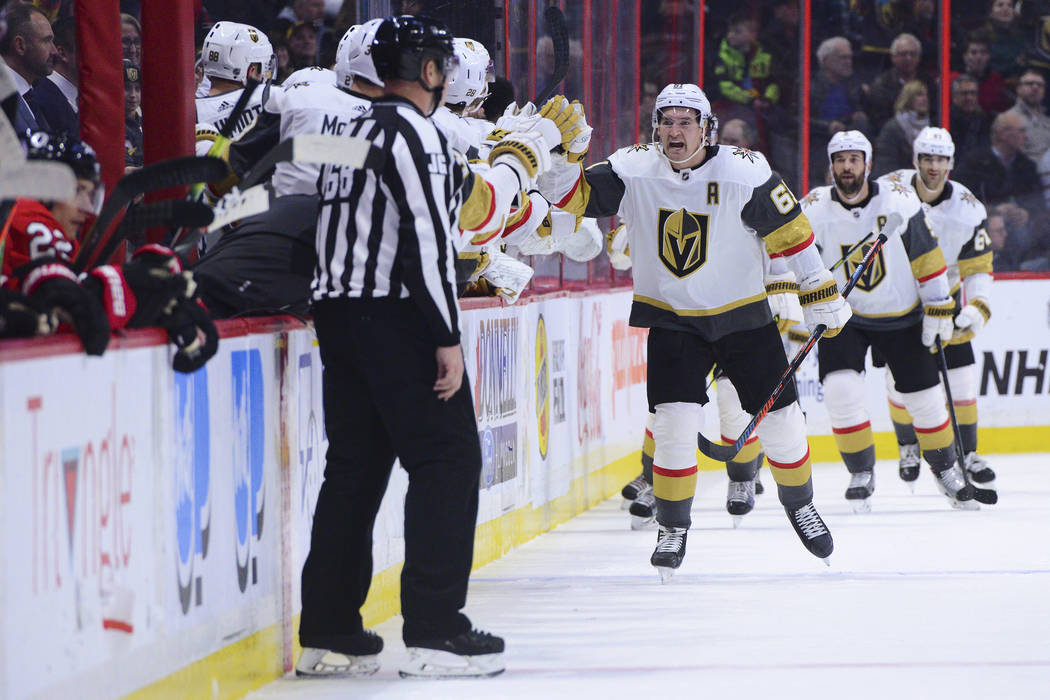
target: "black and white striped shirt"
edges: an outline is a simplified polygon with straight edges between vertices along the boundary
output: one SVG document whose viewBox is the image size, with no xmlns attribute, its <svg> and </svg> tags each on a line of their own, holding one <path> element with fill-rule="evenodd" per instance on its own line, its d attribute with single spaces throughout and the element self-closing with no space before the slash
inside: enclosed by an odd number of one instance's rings
<svg viewBox="0 0 1050 700">
<path fill-rule="evenodd" d="M 369 113 L 350 123 L 347 135 L 367 139 L 385 155 L 382 169 L 356 169 L 335 165 L 323 165 L 318 181 L 320 195 L 315 244 L 319 256 L 313 284 L 313 298 L 411 298 L 420 307 L 439 347 L 459 343 L 459 310 L 456 298 L 454 237 L 457 230 L 457 214 L 465 186 L 472 177 L 463 159 L 455 156 L 440 131 L 410 101 L 389 95 L 376 102 Z"/>
</svg>

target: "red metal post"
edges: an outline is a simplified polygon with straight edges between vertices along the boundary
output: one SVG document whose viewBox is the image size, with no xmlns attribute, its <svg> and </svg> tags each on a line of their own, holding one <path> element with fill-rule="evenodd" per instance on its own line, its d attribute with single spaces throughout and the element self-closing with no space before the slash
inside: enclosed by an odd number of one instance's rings
<svg viewBox="0 0 1050 700">
<path fill-rule="evenodd" d="M 800 156 L 801 170 L 801 189 L 800 196 L 809 192 L 810 123 L 811 58 L 811 43 L 812 39 L 811 30 L 812 11 L 811 0 L 802 0 L 802 45 L 800 50 L 802 71 L 801 92 L 799 96 L 800 110 L 799 128 L 801 133 L 801 152 Z"/>
<path fill-rule="evenodd" d="M 76 0 L 75 9 L 79 67 L 79 117 L 81 138 L 95 149 L 100 162 L 102 178 L 108 191 L 112 189 L 124 172 L 124 93 L 119 0 Z"/>
<path fill-rule="evenodd" d="M 705 0 L 698 0 L 697 15 L 697 66 L 698 70 L 697 79 L 697 85 L 702 88 L 704 83 L 705 55 Z"/>
<path fill-rule="evenodd" d="M 950 73 L 951 23 L 951 0 L 941 0 L 940 13 L 940 73 L 941 77 L 940 98 L 941 126 L 946 129 L 950 129 L 950 83 L 949 79 Z"/>
<path fill-rule="evenodd" d="M 194 94 L 194 37 L 193 2 L 189 0 L 174 0 L 170 2 L 150 2 L 142 4 L 143 62 L 142 110 L 143 114 L 144 159 L 147 164 L 194 153 L 194 128 L 196 121 Z M 151 201 L 177 196 L 185 190 L 180 190 L 158 192 L 146 198 Z M 163 231 L 158 230 L 150 233 L 148 237 L 151 242 L 158 240 Z"/>
</svg>

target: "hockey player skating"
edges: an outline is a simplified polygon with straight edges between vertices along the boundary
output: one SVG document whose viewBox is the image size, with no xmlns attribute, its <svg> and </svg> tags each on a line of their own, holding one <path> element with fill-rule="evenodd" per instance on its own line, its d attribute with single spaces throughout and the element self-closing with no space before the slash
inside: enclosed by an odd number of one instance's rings
<svg viewBox="0 0 1050 700">
<path fill-rule="evenodd" d="M 925 127 L 918 135 L 913 144 L 915 170 L 898 170 L 879 179 L 891 184 L 902 183 L 912 187 L 922 202 L 947 264 L 949 284 L 954 295 L 965 292 L 965 306 L 956 295 L 958 309 L 953 336 L 944 349 L 953 401 L 961 435 L 966 470 L 972 482 L 992 489 L 996 474 L 977 453 L 977 373 L 971 340 L 984 326 L 990 317 L 990 301 L 992 262 L 991 240 L 985 229 L 986 209 L 966 186 L 948 179 L 954 163 L 954 144 L 948 131 L 938 127 Z M 899 393 L 895 388 L 891 371 L 885 373 L 891 417 L 900 449 L 899 475 L 912 486 L 918 476 L 920 467 L 918 443 L 911 419 Z"/>
<path fill-rule="evenodd" d="M 894 211 L 901 216 L 903 231 L 889 240 L 849 297 L 854 316 L 838 336 L 821 338 L 818 353 L 818 370 L 836 443 L 852 479 L 845 495 L 858 513 L 869 510 L 874 487 L 875 451 L 868 410 L 864 401 L 864 366 L 868 347 L 877 349 L 893 373 L 901 401 L 913 418 L 919 446 L 937 478 L 939 487 L 954 507 L 975 507 L 973 490 L 956 464 L 953 435 L 931 348 L 936 337 L 947 343 L 952 337 L 954 300 L 950 296 L 945 260 L 913 190 L 907 184 L 870 181 L 871 143 L 858 131 L 842 131 L 831 137 L 827 150 L 834 185 L 815 188 L 801 201 L 827 265 L 835 262 L 871 231 L 880 229 Z M 834 272 L 843 285 L 867 249 L 862 247 Z"/>
<path fill-rule="evenodd" d="M 632 326 L 649 327 L 647 399 L 655 415 L 653 473 L 659 531 L 651 562 L 666 580 L 683 560 L 697 473 L 696 447 L 706 395 L 705 379 L 716 362 L 733 381 L 746 411 L 757 413 L 787 366 L 779 333 L 768 306 L 763 280 L 763 248 L 772 257 L 784 257 L 798 276 L 807 326 L 826 325 L 832 336 L 844 326 L 851 314 L 817 252 L 810 227 L 794 196 L 760 153 L 710 144 L 714 122 L 707 96 L 694 84 L 671 84 L 658 95 L 652 116 L 655 144 L 626 147 L 586 170 L 561 168 L 548 184 L 550 199 L 571 212 L 597 217 L 616 214 L 626 219 L 634 274 L 634 299 L 630 319 Z M 788 386 L 758 428 L 782 502 L 796 532 L 810 553 L 826 559 L 833 550 L 832 536 L 812 504 L 811 466 L 804 419 L 793 386 Z"/>
</svg>

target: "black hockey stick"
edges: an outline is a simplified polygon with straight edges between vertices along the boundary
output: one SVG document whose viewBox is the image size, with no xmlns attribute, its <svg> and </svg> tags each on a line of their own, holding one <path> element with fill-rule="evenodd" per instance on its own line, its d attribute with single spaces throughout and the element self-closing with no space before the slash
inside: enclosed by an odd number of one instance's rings
<svg viewBox="0 0 1050 700">
<path fill-rule="evenodd" d="M 569 40 L 564 15 L 557 6 L 552 5 L 547 7 L 544 13 L 544 21 L 546 30 L 552 41 L 554 62 L 553 69 L 548 81 L 533 99 L 533 103 L 539 109 L 554 93 L 560 83 L 566 78 L 569 67 Z"/>
<path fill-rule="evenodd" d="M 194 202 L 181 199 L 171 199 L 141 205 L 130 208 L 113 234 L 105 243 L 100 254 L 94 261 L 95 265 L 105 263 L 116 251 L 118 247 L 130 234 L 161 226 L 200 227 L 209 225 L 215 216 L 210 206 L 200 202 Z"/>
<path fill-rule="evenodd" d="M 152 191 L 201 182 L 211 182 L 225 178 L 229 172 L 229 166 L 220 158 L 208 157 L 186 156 L 153 163 L 126 175 L 117 183 L 91 228 L 87 233 L 73 262 L 73 269 L 81 273 L 94 262 L 105 235 L 115 218 L 138 196 Z"/>
<path fill-rule="evenodd" d="M 305 134 L 286 139 L 273 148 L 256 163 L 244 176 L 236 189 L 226 195 L 216 203 L 214 220 L 209 224 L 206 231 L 198 230 L 191 231 L 184 240 L 174 239 L 178 244 L 173 246 L 178 254 L 185 255 L 192 251 L 204 234 L 213 232 L 243 219 L 266 212 L 276 197 L 273 191 L 264 184 L 259 184 L 279 162 L 287 162 L 340 165 L 348 168 L 381 170 L 385 162 L 385 152 L 364 138 L 313 134 Z"/>
<path fill-rule="evenodd" d="M 243 192 L 258 184 L 278 163 L 287 162 L 322 164 L 336 164 L 354 168 L 381 169 L 384 163 L 383 151 L 373 146 L 371 142 L 359 137 L 350 137 L 319 134 L 304 134 L 287 139 L 276 145 L 245 173 L 238 184 L 239 189 Z"/>
<path fill-rule="evenodd" d="M 260 81 L 254 77 L 248 77 L 241 93 L 230 114 L 219 130 L 218 135 L 206 154 L 209 157 L 218 157 L 232 140 L 233 131 L 247 107 L 248 103 L 256 88 L 260 85 Z M 192 184 L 188 199 L 192 201 L 199 201 L 203 196 L 205 183 L 211 180 L 200 180 Z M 173 246 L 181 236 L 184 229 L 172 226 L 169 230 L 162 243 L 167 246 Z"/>
<path fill-rule="evenodd" d="M 950 387 L 947 363 L 944 348 L 938 335 L 935 339 L 936 352 L 938 360 L 938 369 L 945 391 L 949 416 L 953 432 L 957 461 L 965 483 L 973 489 L 974 493 L 973 499 L 984 504 L 996 504 L 998 500 L 997 491 L 978 487 L 971 482 L 966 471 L 961 432 L 958 423 Z"/>
<path fill-rule="evenodd" d="M 698 448 L 705 455 L 717 461 L 727 462 L 734 458 L 744 446 L 759 424 L 769 412 L 776 400 L 793 377 L 807 356 L 826 330 L 825 324 L 818 324 L 792 360 L 760 410 L 752 419 L 733 445 L 726 446 L 712 444 L 702 433 L 698 433 Z M 892 213 L 873 244 L 848 280 L 841 293 L 842 298 L 846 298 L 873 262 L 881 249 L 888 239 L 887 230 L 894 234 L 901 225 L 900 214 Z"/>
</svg>

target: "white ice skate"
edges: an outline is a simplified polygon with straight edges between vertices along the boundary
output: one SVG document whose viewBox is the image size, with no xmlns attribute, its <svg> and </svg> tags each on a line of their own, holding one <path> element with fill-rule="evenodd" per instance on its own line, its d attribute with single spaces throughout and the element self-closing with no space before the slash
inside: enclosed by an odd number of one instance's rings
<svg viewBox="0 0 1050 700">
<path fill-rule="evenodd" d="M 955 464 L 939 474 L 935 474 L 938 489 L 944 494 L 953 508 L 961 510 L 979 510 L 980 506 L 974 498 L 974 487 L 966 483 L 959 465 Z"/>
<path fill-rule="evenodd" d="M 408 659 L 399 670 L 401 678 L 432 679 L 471 678 L 491 677 L 502 673 L 506 667 L 503 660 L 504 642 L 502 638 L 477 630 L 471 630 L 450 639 L 410 643 L 406 642 Z"/>
<path fill-rule="evenodd" d="M 642 530 L 655 526 L 656 506 L 655 494 L 652 487 L 646 484 L 646 487 L 639 493 L 637 497 L 629 506 L 629 512 L 631 516 L 631 530 Z"/>
<path fill-rule="evenodd" d="M 899 475 L 901 479 L 907 483 L 912 493 L 915 493 L 915 483 L 919 476 L 921 464 L 920 461 L 921 456 L 919 444 L 917 443 L 899 445 Z"/>
<path fill-rule="evenodd" d="M 744 516 L 752 511 L 754 504 L 754 480 L 740 482 L 731 480 L 728 485 L 727 500 L 726 504 L 727 512 L 731 515 L 734 529 L 738 528 Z"/>
<path fill-rule="evenodd" d="M 651 564 L 657 569 L 661 579 L 661 583 L 666 584 L 672 577 L 684 558 L 686 548 L 687 528 L 665 527 L 661 525 L 658 532 L 657 545 L 651 557 Z"/>
<path fill-rule="evenodd" d="M 995 481 L 996 475 L 985 460 L 975 452 L 970 452 L 965 455 L 964 462 L 970 481 L 987 489 L 995 489 Z"/>
<path fill-rule="evenodd" d="M 302 677 L 332 678 L 345 677 L 361 677 L 375 674 L 380 666 L 378 653 L 358 656 L 354 656 L 324 649 L 312 648 L 307 647 L 303 649 L 295 668 L 296 675 Z"/>
<path fill-rule="evenodd" d="M 854 513 L 869 513 L 871 509 L 870 499 L 874 491 L 875 486 L 874 475 L 874 471 L 866 471 L 852 474 L 850 484 L 845 493 L 845 498 L 849 501 L 852 506 Z"/>
</svg>

